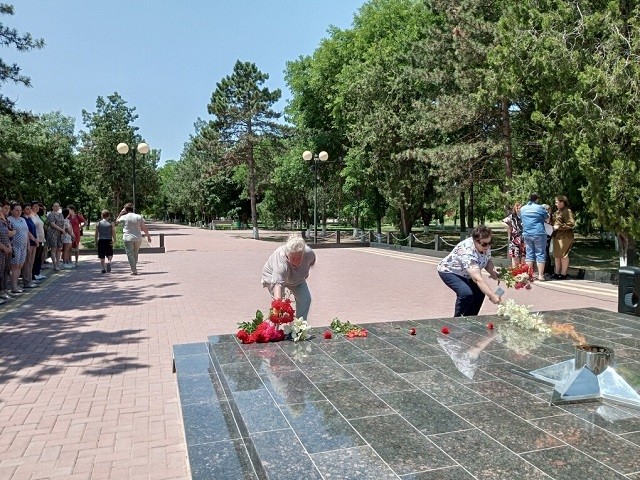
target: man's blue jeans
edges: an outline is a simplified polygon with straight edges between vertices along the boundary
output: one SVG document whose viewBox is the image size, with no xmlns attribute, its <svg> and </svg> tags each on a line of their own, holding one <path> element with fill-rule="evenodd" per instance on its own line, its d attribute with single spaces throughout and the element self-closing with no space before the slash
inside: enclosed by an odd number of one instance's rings
<svg viewBox="0 0 640 480">
<path fill-rule="evenodd" d="M 438 272 L 440 277 L 446 285 L 454 291 L 457 295 L 455 306 L 454 317 L 467 316 L 473 316 L 478 315 L 484 301 L 485 295 L 473 280 L 451 273 Z"/>
</svg>

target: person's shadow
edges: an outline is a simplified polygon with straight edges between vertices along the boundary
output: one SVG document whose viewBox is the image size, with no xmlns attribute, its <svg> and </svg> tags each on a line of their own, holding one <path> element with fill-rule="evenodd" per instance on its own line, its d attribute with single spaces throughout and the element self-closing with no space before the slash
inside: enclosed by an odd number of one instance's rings
<svg viewBox="0 0 640 480">
<path fill-rule="evenodd" d="M 479 359 L 482 352 L 494 341 L 502 341 L 500 336 L 497 332 L 492 331 L 489 336 L 480 338 L 474 345 L 469 345 L 459 341 L 451 337 L 440 337 L 437 339 L 438 343 L 452 360 L 459 371 L 469 379 L 473 379 L 479 364 Z"/>
</svg>

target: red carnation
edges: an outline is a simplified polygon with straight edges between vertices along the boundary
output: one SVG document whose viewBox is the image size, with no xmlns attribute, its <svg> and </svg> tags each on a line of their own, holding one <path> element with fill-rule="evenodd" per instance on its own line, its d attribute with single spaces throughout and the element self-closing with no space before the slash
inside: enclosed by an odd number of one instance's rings
<svg viewBox="0 0 640 480">
<path fill-rule="evenodd" d="M 450 333 L 449 328 L 447 326 L 443 326 L 441 329 L 441 333 L 442 333 L 446 335 Z"/>
<path fill-rule="evenodd" d="M 324 339 L 332 339 L 332 332 L 330 330 L 326 330 L 323 335 L 324 335 Z"/>
<path fill-rule="evenodd" d="M 487 324 L 487 328 L 490 330 L 493 330 L 494 328 L 494 324 L 490 322 Z"/>
<path fill-rule="evenodd" d="M 409 334 L 412 335 L 416 335 L 416 329 L 414 328 L 410 328 L 409 330 Z"/>
<path fill-rule="evenodd" d="M 248 340 L 250 340 L 250 335 L 244 330 L 242 329 L 238 331 L 236 336 L 241 342 L 245 344 L 248 343 L 252 343 Z"/>
</svg>

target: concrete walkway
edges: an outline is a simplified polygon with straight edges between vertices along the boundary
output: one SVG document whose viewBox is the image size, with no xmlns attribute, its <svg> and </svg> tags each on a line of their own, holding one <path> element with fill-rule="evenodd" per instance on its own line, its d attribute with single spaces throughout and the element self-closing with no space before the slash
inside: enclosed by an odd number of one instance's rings
<svg viewBox="0 0 640 480">
<path fill-rule="evenodd" d="M 142 255 L 138 276 L 130 276 L 125 256 L 116 257 L 112 274 L 102 275 L 97 258 L 83 258 L 78 269 L 54 275 L 39 289 L 29 292 L 18 302 L 0 307 L 0 479 L 190 479 L 175 379 L 171 369 L 173 344 L 205 341 L 208 335 L 234 332 L 238 322 L 252 318 L 258 308 L 266 312 L 270 301 L 267 291 L 260 286 L 260 272 L 266 258 L 280 243 L 252 240 L 247 232 L 211 231 L 172 225 L 151 224 L 152 232 L 166 234 L 167 254 Z M 446 317 L 452 316 L 454 296 L 436 275 L 437 259 L 370 248 L 320 249 L 309 282 L 314 299 L 309 323 L 325 327 L 335 317 L 355 323 Z M 617 287 L 584 281 L 537 283 L 531 291 L 508 291 L 505 296 L 543 311 L 588 306 L 617 311 Z M 496 307 L 486 301 L 481 314 L 495 313 Z"/>
</svg>

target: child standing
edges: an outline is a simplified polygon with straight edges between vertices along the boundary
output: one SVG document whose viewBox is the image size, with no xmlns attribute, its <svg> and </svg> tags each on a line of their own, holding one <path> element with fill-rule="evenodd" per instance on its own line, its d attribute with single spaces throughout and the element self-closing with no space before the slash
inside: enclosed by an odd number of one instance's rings
<svg viewBox="0 0 640 480">
<path fill-rule="evenodd" d="M 111 272 L 111 263 L 113 255 L 113 243 L 116 239 L 116 232 L 115 225 L 110 222 L 110 213 L 108 210 L 104 210 L 100 213 L 102 218 L 95 227 L 95 232 L 94 236 L 98 250 L 98 257 L 101 259 L 102 273 Z M 107 261 L 105 266 L 105 257 Z"/>
</svg>

